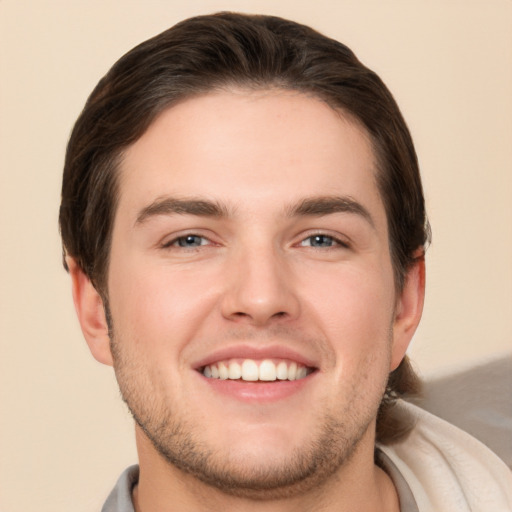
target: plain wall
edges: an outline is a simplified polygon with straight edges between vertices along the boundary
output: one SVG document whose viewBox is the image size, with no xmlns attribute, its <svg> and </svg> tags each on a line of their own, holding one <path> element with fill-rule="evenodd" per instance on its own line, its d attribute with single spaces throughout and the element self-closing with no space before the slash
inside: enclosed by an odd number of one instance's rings
<svg viewBox="0 0 512 512">
<path fill-rule="evenodd" d="M 136 460 L 131 419 L 120 399 L 112 371 L 92 360 L 79 329 L 71 299 L 69 278 L 61 267 L 61 251 L 57 223 L 63 155 L 69 132 L 91 89 L 115 60 L 139 42 L 192 15 L 227 10 L 275 14 L 303 22 L 349 45 L 365 63 L 377 71 L 394 93 L 413 134 L 422 169 L 428 210 L 433 230 L 433 244 L 427 253 L 428 281 L 424 319 L 409 352 L 421 372 L 427 376 L 491 358 L 512 348 L 512 3 L 508 0 L 384 0 L 330 1 L 264 0 L 112 1 L 0 0 L 0 405 L 0 512 L 98 511 L 122 469 Z"/>
</svg>

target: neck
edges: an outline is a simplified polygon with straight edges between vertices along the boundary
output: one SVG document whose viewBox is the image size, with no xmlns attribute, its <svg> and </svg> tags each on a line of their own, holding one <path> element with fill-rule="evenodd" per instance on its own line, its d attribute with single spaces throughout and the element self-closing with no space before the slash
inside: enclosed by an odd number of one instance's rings
<svg viewBox="0 0 512 512">
<path fill-rule="evenodd" d="M 320 486 L 296 492 L 292 489 L 278 497 L 265 498 L 261 496 L 257 499 L 229 494 L 200 481 L 194 476 L 180 470 L 170 464 L 158 453 L 142 431 L 137 427 L 137 446 L 140 464 L 140 472 L 139 481 L 133 492 L 134 507 L 136 512 L 170 512 L 184 510 L 192 512 L 202 512 L 206 510 L 243 510 L 249 512 L 300 512 L 319 511 L 326 512 L 344 510 L 355 512 L 399 512 L 399 503 L 395 488 L 389 476 L 374 464 L 374 439 L 370 434 L 371 444 L 362 440 L 349 460 L 334 474 Z"/>
</svg>

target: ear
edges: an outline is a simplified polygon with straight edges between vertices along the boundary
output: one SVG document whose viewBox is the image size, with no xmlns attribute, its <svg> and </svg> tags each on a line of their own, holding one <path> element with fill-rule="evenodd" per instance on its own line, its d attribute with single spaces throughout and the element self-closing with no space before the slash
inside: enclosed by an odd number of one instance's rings
<svg viewBox="0 0 512 512">
<path fill-rule="evenodd" d="M 113 362 L 110 347 L 110 342 L 109 331 L 107 323 L 102 299 L 90 280 L 85 274 L 73 258 L 67 256 L 66 260 L 72 280 L 72 291 L 74 303 L 80 325 L 84 336 L 91 352 L 95 359 L 104 364 L 112 366 Z"/>
<path fill-rule="evenodd" d="M 390 371 L 395 370 L 402 360 L 419 323 L 423 311 L 425 288 L 425 260 L 422 252 L 416 261 L 406 274 L 405 281 L 403 289 L 398 298 L 395 310 L 395 315 L 393 327 L 393 341 L 391 365 Z"/>
</svg>

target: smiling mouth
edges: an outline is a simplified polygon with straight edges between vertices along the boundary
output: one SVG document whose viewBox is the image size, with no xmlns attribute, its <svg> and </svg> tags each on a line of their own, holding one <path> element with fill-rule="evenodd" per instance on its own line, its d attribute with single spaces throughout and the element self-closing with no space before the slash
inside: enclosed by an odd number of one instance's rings
<svg viewBox="0 0 512 512">
<path fill-rule="evenodd" d="M 250 359 L 243 360 L 232 360 L 220 361 L 216 363 L 207 365 L 201 368 L 200 372 L 207 378 L 223 380 L 238 380 L 248 382 L 262 382 L 291 381 L 303 379 L 313 372 L 315 369 L 292 361 L 276 361 L 269 359 L 258 360 Z"/>
</svg>

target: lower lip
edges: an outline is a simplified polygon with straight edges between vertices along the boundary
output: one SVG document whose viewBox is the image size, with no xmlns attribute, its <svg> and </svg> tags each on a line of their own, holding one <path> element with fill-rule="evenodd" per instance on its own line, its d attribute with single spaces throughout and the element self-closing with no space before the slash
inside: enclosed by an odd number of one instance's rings
<svg viewBox="0 0 512 512">
<path fill-rule="evenodd" d="M 239 380 L 224 380 L 213 378 L 208 378 L 199 374 L 203 380 L 213 391 L 242 401 L 259 403 L 272 402 L 288 398 L 300 392 L 313 379 L 316 372 L 315 372 L 300 380 L 288 381 L 250 382 Z"/>
</svg>

